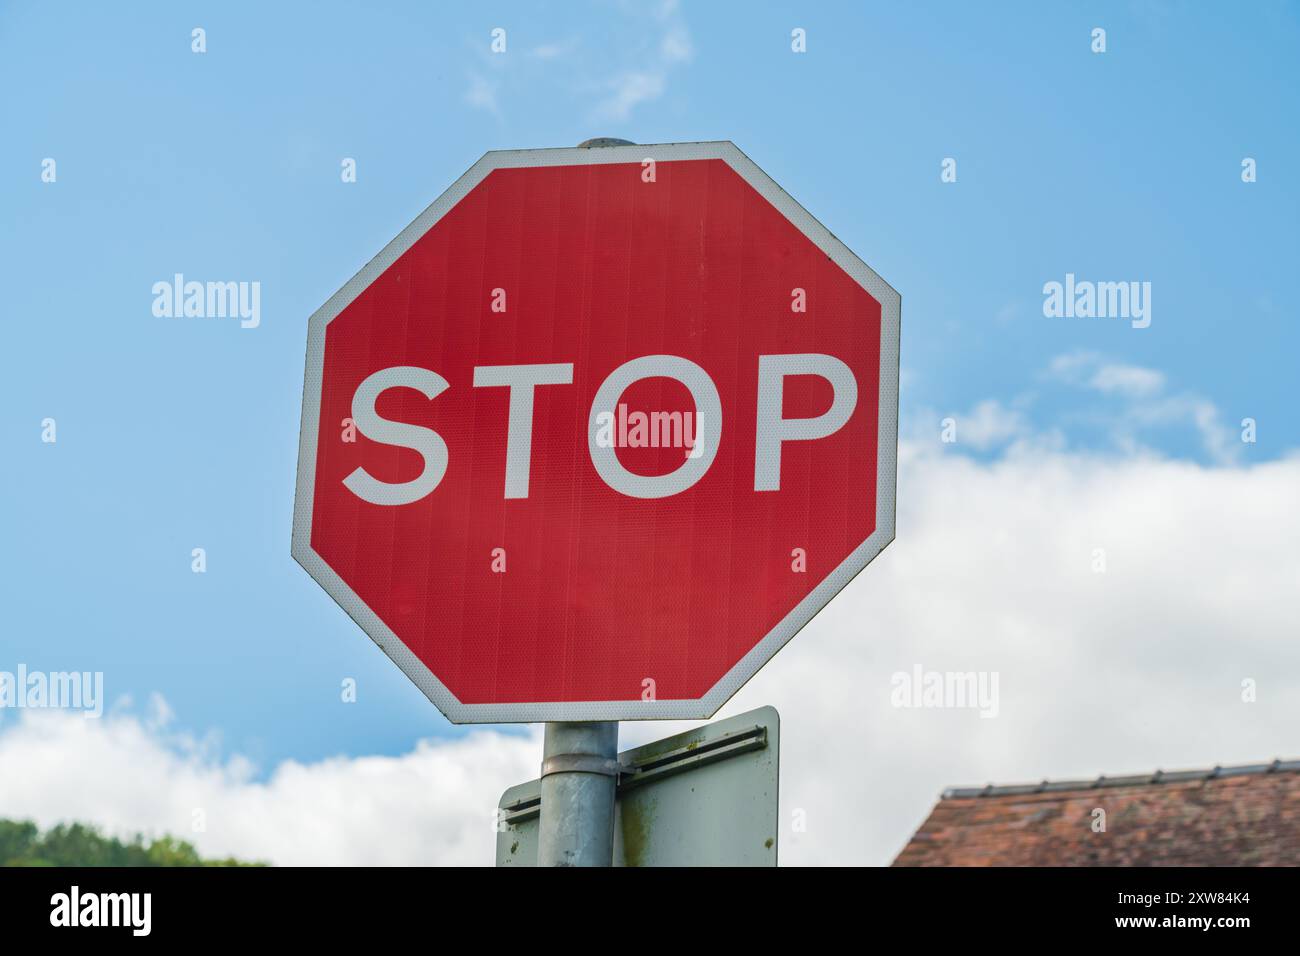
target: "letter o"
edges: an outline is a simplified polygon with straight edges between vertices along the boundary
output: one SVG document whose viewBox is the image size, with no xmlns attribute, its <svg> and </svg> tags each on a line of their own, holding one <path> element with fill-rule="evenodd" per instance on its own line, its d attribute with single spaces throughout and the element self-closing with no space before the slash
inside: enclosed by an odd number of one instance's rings
<svg viewBox="0 0 1300 956">
<path fill-rule="evenodd" d="M 595 394 L 589 417 L 588 438 L 589 452 L 596 471 L 610 488 L 630 497 L 649 499 L 666 497 L 680 493 L 691 487 L 707 472 L 719 447 L 722 422 L 720 399 L 715 385 L 704 369 L 689 360 L 674 355 L 650 355 L 628 361 L 611 372 Z M 681 466 L 668 474 L 652 476 L 639 475 L 626 469 L 618 458 L 616 446 L 604 447 L 596 442 L 600 414 L 613 414 L 619 399 L 632 383 L 651 377 L 672 378 L 682 383 L 691 393 L 696 409 L 696 439 L 699 455 L 685 457 Z"/>
</svg>

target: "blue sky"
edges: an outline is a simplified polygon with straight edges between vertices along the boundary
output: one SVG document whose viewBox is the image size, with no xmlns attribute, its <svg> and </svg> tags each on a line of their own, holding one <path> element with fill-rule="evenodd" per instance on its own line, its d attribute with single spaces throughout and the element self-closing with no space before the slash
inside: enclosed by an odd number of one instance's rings
<svg viewBox="0 0 1300 956">
<path fill-rule="evenodd" d="M 108 697 L 164 695 L 181 723 L 266 767 L 286 758 L 408 751 L 419 738 L 458 734 L 288 556 L 307 317 L 487 149 L 572 145 L 600 134 L 647 143 L 730 138 L 903 295 L 903 429 L 915 441 L 937 441 L 941 416 L 971 422 L 981 438 L 951 452 L 985 458 L 1034 435 L 1102 456 L 1144 448 L 1193 462 L 1243 465 L 1282 457 L 1300 445 L 1294 399 L 1300 336 L 1289 304 L 1298 257 L 1300 5 L 1082 4 L 819 4 L 809 9 L 777 4 L 314 4 L 299 11 L 258 3 L 83 5 L 6 3 L 0 9 L 0 262 L 4 262 L 6 346 L 0 370 L 6 481 L 0 535 L 8 612 L 0 641 L 0 669 L 103 670 Z M 261 326 L 153 317 L 151 285 L 180 271 L 193 278 L 261 282 Z M 1151 282 L 1152 326 L 1138 330 L 1121 320 L 1044 318 L 1042 286 L 1071 273 L 1088 280 Z M 1258 443 L 1239 445 L 1237 422 L 1257 419 Z M 358 703 L 339 704 L 342 678 L 358 680 Z M 192 548 L 207 549 L 208 573 L 190 573 Z M 358 182 L 340 182 L 342 158 L 356 158 Z M 1091 53 L 1090 30 L 1105 27 L 1108 51 Z M 939 181 L 943 158 L 957 159 L 957 183 Z M 507 30 L 507 52 L 490 53 L 492 28 Z M 58 443 L 40 442 L 44 418 L 57 419 Z M 1242 158 L 1257 160 L 1258 182 L 1241 182 Z M 206 29 L 207 53 L 191 53 L 192 28 Z M 807 53 L 790 50 L 794 27 L 807 30 Z M 44 158 L 57 161 L 57 182 L 40 181 Z"/>
</svg>

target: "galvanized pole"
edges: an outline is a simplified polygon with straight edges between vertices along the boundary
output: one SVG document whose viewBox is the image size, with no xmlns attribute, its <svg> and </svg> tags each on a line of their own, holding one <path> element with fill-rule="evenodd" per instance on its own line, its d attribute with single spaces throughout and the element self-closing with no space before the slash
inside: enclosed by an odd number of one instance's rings
<svg viewBox="0 0 1300 956">
<path fill-rule="evenodd" d="M 554 722 L 546 724 L 542 767 L 538 866 L 611 866 L 613 858 L 615 792 L 618 778 L 617 746 L 618 722 L 563 723 Z"/>
<path fill-rule="evenodd" d="M 618 722 L 552 722 L 546 724 L 541 779 L 538 866 L 576 866 L 609 867 L 613 861 L 615 795 L 619 771 L 617 759 Z M 578 145 L 584 149 L 633 144 L 626 140 L 596 137 Z"/>
</svg>

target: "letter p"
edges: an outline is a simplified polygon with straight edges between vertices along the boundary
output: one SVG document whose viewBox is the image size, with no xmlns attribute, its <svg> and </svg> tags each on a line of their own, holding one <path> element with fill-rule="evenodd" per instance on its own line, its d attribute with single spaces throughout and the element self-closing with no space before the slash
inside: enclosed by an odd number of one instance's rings
<svg viewBox="0 0 1300 956">
<path fill-rule="evenodd" d="M 857 383 L 852 371 L 844 362 L 830 355 L 810 353 L 806 354 L 764 355 L 759 357 L 754 484 L 755 491 L 779 491 L 782 442 L 820 439 L 833 434 L 848 421 L 857 405 Z M 833 396 L 830 409 L 815 418 L 787 419 L 783 418 L 784 378 L 790 375 L 817 375 L 832 384 Z"/>
</svg>

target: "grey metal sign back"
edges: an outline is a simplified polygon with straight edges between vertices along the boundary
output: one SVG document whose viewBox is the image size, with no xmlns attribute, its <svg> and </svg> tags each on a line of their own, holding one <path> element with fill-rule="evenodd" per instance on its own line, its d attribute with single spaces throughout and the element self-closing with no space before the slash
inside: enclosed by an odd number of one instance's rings
<svg viewBox="0 0 1300 956">
<path fill-rule="evenodd" d="M 620 753 L 616 796 L 613 864 L 617 866 L 775 866 L 777 861 L 778 822 L 779 716 L 773 707 L 764 707 Z M 499 866 L 533 866 L 537 864 L 542 781 L 534 780 L 509 788 L 499 800 L 495 864 Z"/>
</svg>

